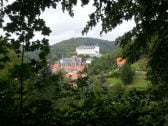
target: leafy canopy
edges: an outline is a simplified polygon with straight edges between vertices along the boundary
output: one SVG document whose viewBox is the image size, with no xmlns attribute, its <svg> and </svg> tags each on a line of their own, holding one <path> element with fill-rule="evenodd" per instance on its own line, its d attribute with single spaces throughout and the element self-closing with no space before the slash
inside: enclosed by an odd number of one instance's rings
<svg viewBox="0 0 168 126">
<path fill-rule="evenodd" d="M 118 43 L 123 47 L 130 45 L 134 48 L 133 51 L 136 50 L 138 54 L 135 58 L 139 57 L 138 55 L 140 55 L 145 53 L 149 56 L 150 60 L 148 64 L 150 68 L 149 75 L 149 79 L 154 83 L 168 83 L 168 77 L 167 73 L 168 69 L 167 65 L 168 63 L 168 57 L 166 53 L 168 49 L 168 35 L 167 37 L 168 31 L 168 1 L 166 0 L 126 0 L 128 1 L 122 0 L 95 0 L 93 5 L 96 7 L 96 11 L 91 14 L 90 15 L 90 21 L 88 21 L 86 26 L 83 31 L 83 33 L 86 33 L 99 22 L 103 23 L 102 24 L 102 29 L 101 33 L 105 32 L 105 33 L 110 31 L 114 29 L 117 25 L 121 24 L 124 20 L 129 20 L 134 19 L 136 26 L 130 31 L 123 36 L 117 39 L 117 43 Z"/>
<path fill-rule="evenodd" d="M 60 124 L 64 123 L 63 119 L 68 119 L 68 123 L 66 125 L 76 124 L 85 125 L 110 125 L 114 124 L 119 125 L 167 125 L 167 107 L 168 103 L 166 97 L 167 90 L 166 86 L 159 87 L 160 91 L 155 89 L 156 96 L 158 96 L 159 101 L 155 101 L 154 96 L 151 97 L 147 92 L 143 92 L 133 91 L 128 93 L 124 96 L 117 96 L 113 100 L 106 92 L 99 87 L 98 91 L 92 89 L 90 82 L 88 88 L 87 86 L 81 87 L 81 92 L 83 91 L 87 97 L 83 98 L 81 93 L 74 95 L 74 98 L 65 109 L 63 107 L 59 109 L 55 108 L 56 103 L 52 104 L 60 94 L 60 90 L 58 85 L 52 85 L 55 84 L 59 84 L 62 80 L 59 79 L 62 78 L 58 76 L 56 77 L 49 77 L 50 81 L 46 78 L 37 80 L 28 79 L 24 86 L 27 86 L 24 91 L 25 95 L 25 113 L 25 124 L 30 125 L 39 125 L 48 123 L 50 125 L 55 125 L 55 122 L 60 122 Z M 149 64 L 151 69 L 151 79 L 156 83 L 162 82 L 164 84 L 168 81 L 167 74 L 168 68 L 167 66 L 168 58 L 166 54 L 168 47 L 167 40 L 168 42 L 168 30 L 166 29 L 168 25 L 167 21 L 168 17 L 167 10 L 168 4 L 168 0 L 126 0 L 95 0 L 93 5 L 97 8 L 95 12 L 90 15 L 90 20 L 85 28 L 83 33 L 86 32 L 96 25 L 100 20 L 102 23 L 102 32 L 108 32 L 114 28 L 124 20 L 134 19 L 136 23 L 136 27 L 131 31 L 120 38 L 118 40 L 121 46 L 125 46 L 133 36 L 136 40 L 132 43 L 136 45 L 137 49 L 146 48 L 146 53 L 150 55 L 151 57 Z M 57 3 L 61 2 L 63 10 L 68 10 L 71 16 L 73 13 L 72 6 L 77 4 L 77 0 L 16 0 L 5 8 L 4 13 L 9 16 L 11 22 L 4 26 L 3 27 L 7 34 L 6 35 L 9 45 L 17 51 L 19 51 L 20 46 L 24 41 L 25 47 L 25 51 L 30 51 L 38 49 L 42 49 L 42 53 L 40 53 L 40 58 L 43 60 L 48 52 L 48 40 L 45 39 L 34 41 L 32 39 L 36 32 L 40 32 L 44 36 L 49 35 L 50 30 L 45 24 L 45 23 L 40 17 L 41 12 L 45 10 L 48 7 L 56 7 Z M 1 101 L 0 108 L 4 108 L 1 111 L 1 117 L 6 117 L 5 118 L 7 123 L 12 123 L 16 116 L 18 92 L 16 85 L 18 86 L 18 80 L 10 83 L 0 81 L 1 87 L 0 101 Z M 89 0 L 81 0 L 83 5 L 88 4 Z M 46 90 L 52 94 L 47 96 L 43 94 Z M 17 37 L 17 39 L 11 38 L 14 33 Z M 1 46 L 4 52 L 6 47 Z M 161 100 L 162 94 L 165 99 Z M 67 94 L 65 89 L 63 93 Z M 28 68 L 30 65 L 25 64 Z M 66 100 L 62 99 L 62 103 Z M 50 88 L 44 87 L 49 86 Z M 104 94 L 100 92 L 105 92 Z"/>
</svg>

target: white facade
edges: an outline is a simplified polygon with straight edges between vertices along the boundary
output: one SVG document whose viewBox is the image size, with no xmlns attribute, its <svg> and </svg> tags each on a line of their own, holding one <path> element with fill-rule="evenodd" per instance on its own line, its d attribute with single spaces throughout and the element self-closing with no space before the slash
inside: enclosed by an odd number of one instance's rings
<svg viewBox="0 0 168 126">
<path fill-rule="evenodd" d="M 100 47 L 97 45 L 92 46 L 94 45 L 91 46 L 81 46 L 76 48 L 76 51 L 77 55 L 86 55 L 99 57 L 100 53 L 99 49 L 100 51 Z"/>
<path fill-rule="evenodd" d="M 86 64 L 91 64 L 93 59 L 92 58 L 88 58 L 87 60 L 86 58 Z"/>
</svg>

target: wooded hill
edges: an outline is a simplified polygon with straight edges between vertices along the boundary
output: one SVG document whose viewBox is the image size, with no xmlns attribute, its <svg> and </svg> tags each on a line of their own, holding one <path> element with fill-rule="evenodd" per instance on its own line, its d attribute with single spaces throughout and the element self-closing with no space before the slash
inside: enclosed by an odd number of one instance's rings
<svg viewBox="0 0 168 126">
<path fill-rule="evenodd" d="M 80 46 L 81 45 L 91 45 L 98 44 L 100 47 L 100 53 L 104 54 L 112 51 L 117 48 L 118 48 L 118 46 L 114 44 L 116 43 L 114 41 L 110 41 L 104 40 L 93 38 L 83 38 L 81 37 L 77 38 L 73 38 L 66 40 L 62 41 L 51 46 L 50 47 L 50 53 L 48 57 L 49 60 L 54 61 L 52 60 L 56 60 L 62 56 L 67 57 L 76 53 L 75 52 L 76 47 Z"/>
</svg>

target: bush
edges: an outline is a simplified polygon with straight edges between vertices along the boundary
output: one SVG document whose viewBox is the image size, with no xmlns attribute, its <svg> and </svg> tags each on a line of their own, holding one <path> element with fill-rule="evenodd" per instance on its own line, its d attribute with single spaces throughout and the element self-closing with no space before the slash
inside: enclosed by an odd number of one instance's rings
<svg viewBox="0 0 168 126">
<path fill-rule="evenodd" d="M 121 79 L 124 84 L 131 84 L 132 82 L 134 73 L 133 70 L 132 70 L 130 65 L 128 64 L 126 64 L 122 67 L 121 72 Z"/>
<path fill-rule="evenodd" d="M 117 70 L 114 70 L 110 72 L 107 76 L 109 78 L 120 78 L 120 76 L 121 72 Z"/>
</svg>

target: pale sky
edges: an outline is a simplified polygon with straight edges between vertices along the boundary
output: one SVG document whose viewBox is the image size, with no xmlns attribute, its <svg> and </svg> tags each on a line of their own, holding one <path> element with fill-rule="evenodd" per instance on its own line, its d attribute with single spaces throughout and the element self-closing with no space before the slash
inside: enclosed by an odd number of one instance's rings
<svg viewBox="0 0 168 126">
<path fill-rule="evenodd" d="M 111 32 L 108 32 L 106 35 L 105 33 L 101 36 L 100 37 L 101 25 L 99 24 L 94 28 L 90 31 L 89 31 L 87 35 L 83 36 L 82 35 L 81 33 L 86 24 L 89 19 L 89 14 L 94 11 L 94 8 L 91 3 L 83 8 L 82 8 L 79 3 L 78 5 L 74 7 L 74 17 L 70 17 L 68 13 L 67 12 L 63 13 L 61 7 L 57 5 L 57 9 L 48 9 L 40 16 L 46 21 L 46 25 L 49 26 L 52 31 L 52 32 L 48 38 L 49 38 L 49 41 L 50 45 L 65 40 L 76 37 L 90 37 L 102 39 L 106 40 L 113 41 L 118 37 L 121 36 L 126 32 L 132 29 L 135 25 L 134 21 L 126 21 L 122 24 L 118 26 Z M 42 35 L 39 34 L 36 34 L 36 38 L 38 38 Z"/>
<path fill-rule="evenodd" d="M 49 38 L 50 42 L 50 44 L 52 44 L 65 40 L 76 37 L 91 37 L 96 38 L 113 41 L 118 37 L 122 35 L 126 32 L 132 29 L 135 25 L 134 21 L 126 21 L 122 24 L 116 27 L 113 31 L 106 34 L 105 33 L 101 36 L 100 37 L 101 25 L 99 24 L 94 28 L 90 31 L 89 31 L 87 35 L 83 36 L 82 36 L 81 32 L 89 19 L 88 13 L 89 14 L 94 11 L 94 9 L 91 4 L 88 5 L 83 8 L 82 8 L 79 3 L 74 9 L 74 17 L 70 17 L 68 13 L 67 12 L 63 13 L 59 5 L 56 10 L 52 9 L 47 9 L 45 13 L 41 16 L 46 22 L 47 26 L 49 26 L 52 31 L 52 32 Z"/>
</svg>

